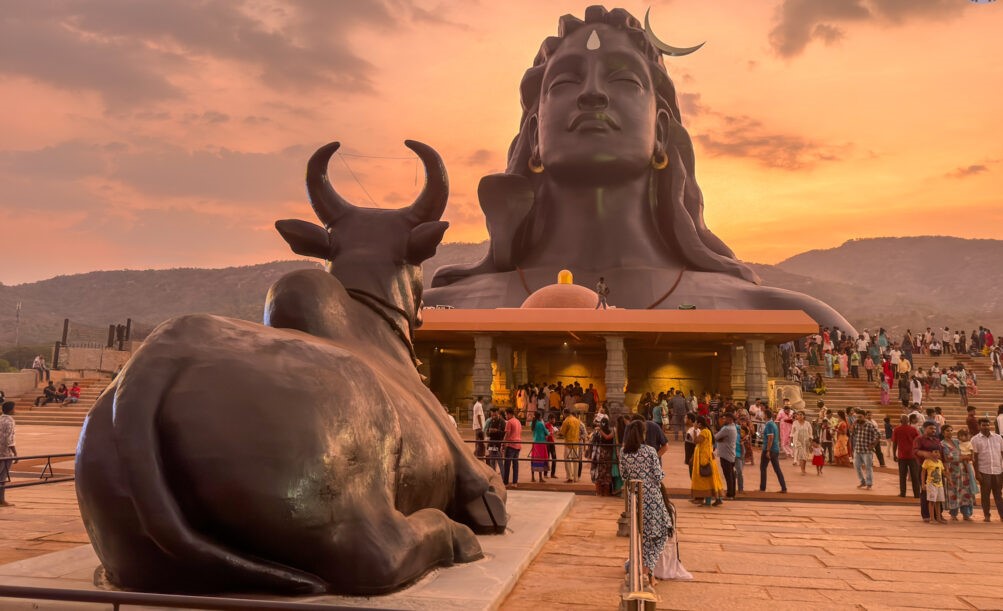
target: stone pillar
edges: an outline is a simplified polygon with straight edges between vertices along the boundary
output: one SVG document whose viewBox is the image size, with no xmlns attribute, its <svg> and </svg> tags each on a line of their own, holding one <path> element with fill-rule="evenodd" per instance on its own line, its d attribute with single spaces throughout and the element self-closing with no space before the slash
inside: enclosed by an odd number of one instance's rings
<svg viewBox="0 0 1003 611">
<path fill-rule="evenodd" d="M 476 400 L 477 396 L 491 397 L 492 378 L 491 353 L 493 340 L 491 336 L 485 335 L 474 335 L 475 350 L 473 367 L 472 372 L 472 389 L 473 399 Z"/>
<path fill-rule="evenodd" d="M 511 344 L 503 343 L 498 343 L 495 345 L 497 362 L 496 367 L 498 383 L 495 401 L 496 405 L 505 405 L 507 406 L 512 404 L 512 393 L 514 389 L 513 382 L 513 352 Z"/>
<path fill-rule="evenodd" d="M 731 367 L 730 372 L 732 397 L 736 400 L 741 400 L 746 401 L 749 396 L 746 389 L 746 353 L 745 346 L 740 344 L 733 344 L 730 349 L 731 355 Z"/>
<path fill-rule="evenodd" d="M 520 386 L 529 382 L 528 373 L 527 354 L 529 350 L 521 350 L 515 351 L 515 368 L 513 374 L 514 382 L 516 386 Z"/>
<path fill-rule="evenodd" d="M 765 359 L 765 340 L 752 339 L 745 342 L 745 383 L 747 395 L 750 401 L 754 401 L 757 397 L 767 399 L 767 383 L 768 377 Z"/>
<path fill-rule="evenodd" d="M 624 406 L 626 377 L 624 353 L 624 340 L 622 336 L 605 336 L 606 346 L 606 358 L 605 377 L 606 399 L 608 403 L 610 415 L 615 416 L 625 412 Z"/>
</svg>

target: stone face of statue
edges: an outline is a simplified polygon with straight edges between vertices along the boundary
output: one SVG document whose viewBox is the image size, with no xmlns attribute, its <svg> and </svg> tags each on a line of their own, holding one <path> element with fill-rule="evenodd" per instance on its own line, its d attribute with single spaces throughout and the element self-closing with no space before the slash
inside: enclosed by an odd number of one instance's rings
<svg viewBox="0 0 1003 611">
<path fill-rule="evenodd" d="M 655 145 L 658 112 L 648 63 L 639 53 L 623 31 L 604 25 L 582 27 L 568 37 L 547 64 L 542 83 L 537 125 L 539 155 L 547 175 L 556 181 L 582 181 L 583 177 L 602 183 L 630 180 L 647 175 Z"/>
<path fill-rule="evenodd" d="M 610 304 L 626 308 L 676 308 L 683 304 L 701 309 L 802 309 L 822 324 L 853 330 L 847 321 L 828 305 L 801 293 L 761 286 L 758 278 L 703 222 L 703 196 L 697 184 L 693 143 L 683 126 L 674 87 L 659 54 L 649 42 L 639 21 L 624 10 L 588 7 L 583 21 L 569 15 L 561 18 L 558 36 L 546 39 L 520 86 L 524 114 L 510 151 L 507 173 L 483 177 L 478 192 L 491 240 L 488 256 L 477 264 L 450 266 L 438 270 L 424 296 L 425 304 L 472 308 L 519 307 L 532 291 L 553 283 L 560 269 L 570 269 L 585 287 L 604 276 L 611 290 Z M 667 167 L 655 162 L 656 158 L 669 161 Z"/>
</svg>

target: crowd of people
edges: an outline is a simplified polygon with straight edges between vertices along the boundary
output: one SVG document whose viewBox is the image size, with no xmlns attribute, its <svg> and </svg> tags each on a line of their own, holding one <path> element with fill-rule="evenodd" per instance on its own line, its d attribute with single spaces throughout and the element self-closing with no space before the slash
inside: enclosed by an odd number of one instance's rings
<svg viewBox="0 0 1003 611">
<path fill-rule="evenodd" d="M 951 332 L 946 326 L 937 333 L 928 328 L 922 334 L 913 334 L 908 328 L 899 342 L 892 341 L 883 327 L 873 336 L 866 328 L 854 338 L 836 328 L 831 331 L 826 326 L 817 334 L 808 337 L 800 347 L 790 346 L 784 353 L 784 367 L 787 377 L 800 383 L 803 392 L 824 395 L 827 391 L 826 379 L 837 377 L 861 378 L 861 368 L 867 380 L 881 388 L 881 403 L 887 406 L 894 391 L 904 406 L 923 402 L 933 391 L 942 390 L 941 397 L 956 393 L 962 406 L 978 393 L 978 377 L 976 371 L 968 371 L 962 363 L 941 367 L 938 360 L 927 370 L 914 366 L 914 353 L 936 357 L 965 354 L 988 357 L 991 372 L 996 380 L 1003 380 L 1003 338 L 996 338 L 988 328 L 981 326 L 968 337 L 964 331 Z M 822 371 L 812 376 L 808 367 L 819 367 Z"/>
<path fill-rule="evenodd" d="M 81 390 L 78 382 L 73 382 L 69 388 L 63 383 L 57 388 L 51 380 L 42 390 L 43 394 L 38 396 L 34 401 L 34 406 L 44 406 L 50 403 L 56 403 L 61 405 L 65 403 L 71 404 L 76 403 L 80 400 Z"/>
</svg>

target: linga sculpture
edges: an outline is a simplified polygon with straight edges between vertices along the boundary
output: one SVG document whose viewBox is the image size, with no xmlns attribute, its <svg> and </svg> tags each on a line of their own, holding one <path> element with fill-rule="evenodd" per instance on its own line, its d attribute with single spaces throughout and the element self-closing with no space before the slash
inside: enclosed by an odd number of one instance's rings
<svg viewBox="0 0 1003 611">
<path fill-rule="evenodd" d="M 560 18 L 558 36 L 546 38 L 520 85 L 523 112 L 519 131 L 509 149 L 506 173 L 483 177 L 478 192 L 490 238 L 489 252 L 478 264 L 440 267 L 425 295 L 426 304 L 475 308 L 518 307 L 532 291 L 551 283 L 559 269 L 568 268 L 590 283 L 604 276 L 612 291 L 611 302 L 627 308 L 676 308 L 684 303 L 702 309 L 802 309 L 823 325 L 852 331 L 852 326 L 831 307 L 804 294 L 762 286 L 758 277 L 703 222 L 703 197 L 696 181 L 694 148 L 682 120 L 675 87 L 665 68 L 662 54 L 683 55 L 700 47 L 676 48 L 662 42 L 645 26 L 624 9 L 586 8 L 584 21 L 570 15 Z"/>
<path fill-rule="evenodd" d="M 338 196 L 327 178 L 327 163 L 339 144 L 322 146 L 309 161 L 306 182 L 311 204 L 325 227 L 297 220 L 278 221 L 277 228 L 296 253 L 328 260 L 328 268 L 288 273 L 270 289 L 265 306 L 265 326 L 211 315 L 187 315 L 166 322 L 154 331 L 89 413 L 82 431 L 76 459 L 76 488 L 83 521 L 101 563 L 103 580 L 120 588 L 163 592 L 382 593 L 405 586 L 436 566 L 476 560 L 483 555 L 474 533 L 503 533 L 506 524 L 505 491 L 497 474 L 475 458 L 417 372 L 412 341 L 422 307 L 421 262 L 433 255 L 448 224 L 441 221 L 449 186 L 440 157 L 426 144 L 407 142 L 426 165 L 426 186 L 414 204 L 401 210 L 357 209 Z"/>
</svg>

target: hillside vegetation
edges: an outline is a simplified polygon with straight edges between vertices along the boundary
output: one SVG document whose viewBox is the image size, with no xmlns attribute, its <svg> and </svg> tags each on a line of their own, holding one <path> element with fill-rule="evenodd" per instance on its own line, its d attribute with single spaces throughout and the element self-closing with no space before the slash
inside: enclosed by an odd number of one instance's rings
<svg viewBox="0 0 1003 611">
<path fill-rule="evenodd" d="M 804 252 L 775 265 L 752 264 L 766 284 L 810 294 L 832 305 L 859 328 L 887 327 L 892 333 L 946 325 L 969 330 L 980 323 L 1003 333 L 1003 306 L 1000 288 L 1003 284 L 1003 241 L 934 237 L 855 239 L 836 248 Z M 20 344 L 49 344 L 61 336 L 63 318 L 71 319 L 70 341 L 105 341 L 109 324 L 123 323 L 130 317 L 139 338 L 159 323 L 176 315 L 203 312 L 260 322 L 265 294 L 270 285 L 288 271 L 318 266 L 317 262 L 301 260 L 219 269 L 130 270 L 91 272 L 13 286 L 0 286 L 0 347 L 14 344 L 15 303 L 22 301 Z M 436 256 L 424 264 L 426 283 L 439 265 L 478 261 L 487 250 L 487 242 L 475 244 L 454 243 L 441 245 Z"/>
</svg>

